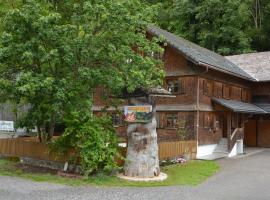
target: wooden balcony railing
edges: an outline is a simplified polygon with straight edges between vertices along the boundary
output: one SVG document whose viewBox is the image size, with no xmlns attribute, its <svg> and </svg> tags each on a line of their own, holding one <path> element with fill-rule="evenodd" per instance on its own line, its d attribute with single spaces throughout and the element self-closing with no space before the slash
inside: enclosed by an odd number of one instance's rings
<svg viewBox="0 0 270 200">
<path fill-rule="evenodd" d="M 228 145 L 229 143 L 228 148 L 229 152 L 231 151 L 235 144 L 237 140 L 243 139 L 244 129 L 245 128 L 236 128 L 228 139 Z"/>
</svg>

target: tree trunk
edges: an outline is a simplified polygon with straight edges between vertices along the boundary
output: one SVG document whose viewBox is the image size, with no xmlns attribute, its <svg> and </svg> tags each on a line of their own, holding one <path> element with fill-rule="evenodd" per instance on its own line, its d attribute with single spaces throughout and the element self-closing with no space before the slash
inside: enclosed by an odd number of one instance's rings
<svg viewBox="0 0 270 200">
<path fill-rule="evenodd" d="M 38 132 L 38 139 L 41 144 L 42 142 L 42 135 L 40 126 L 38 124 L 37 128 Z"/>
<path fill-rule="evenodd" d="M 55 126 L 55 114 L 51 114 L 51 119 L 49 124 L 48 133 L 47 141 L 49 141 L 53 138 Z"/>
<path fill-rule="evenodd" d="M 156 127 L 157 125 L 155 115 L 156 117 L 156 109 L 154 104 L 152 111 L 153 111 L 152 120 L 147 123 L 137 123 L 129 124 L 127 132 L 128 138 L 127 158 L 126 159 L 124 169 L 124 175 L 132 177 L 149 178 L 157 176 L 160 174 L 159 160 L 158 155 L 158 151 L 157 136 Z"/>
</svg>

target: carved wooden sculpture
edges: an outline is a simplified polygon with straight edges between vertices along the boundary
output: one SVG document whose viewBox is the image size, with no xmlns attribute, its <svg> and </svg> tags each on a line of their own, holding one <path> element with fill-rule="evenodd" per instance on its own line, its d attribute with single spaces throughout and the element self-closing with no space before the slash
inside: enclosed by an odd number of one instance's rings
<svg viewBox="0 0 270 200">
<path fill-rule="evenodd" d="M 152 105 L 152 117 L 150 121 L 146 123 L 129 123 L 127 131 L 128 140 L 127 155 L 124 167 L 124 176 L 143 178 L 152 178 L 156 176 L 159 176 L 160 172 L 158 152 L 157 133 L 156 129 L 157 125 L 156 118 L 156 106 L 155 102 L 157 97 L 173 97 L 170 92 L 162 88 L 153 88 L 149 90 L 138 90 L 131 94 L 126 94 L 126 96 L 129 96 L 130 102 L 133 105 Z"/>
<path fill-rule="evenodd" d="M 128 142 L 127 155 L 125 164 L 124 169 L 124 175 L 134 177 L 147 178 L 151 178 L 160 174 L 159 160 L 158 155 L 158 149 L 157 138 L 156 125 L 157 127 L 156 118 L 156 108 L 154 104 L 152 104 L 153 108 L 152 109 L 152 120 L 145 124 L 141 123 L 132 123 L 128 125 L 127 134 L 128 138 Z"/>
</svg>

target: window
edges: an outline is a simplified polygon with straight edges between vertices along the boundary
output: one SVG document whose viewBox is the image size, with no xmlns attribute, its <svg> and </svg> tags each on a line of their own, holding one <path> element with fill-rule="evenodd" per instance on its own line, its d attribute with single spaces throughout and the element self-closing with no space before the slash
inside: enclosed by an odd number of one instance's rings
<svg viewBox="0 0 270 200">
<path fill-rule="evenodd" d="M 145 54 L 148 56 L 154 58 L 158 60 L 163 60 L 163 54 L 164 56 L 163 52 L 159 52 L 161 51 L 157 52 L 151 51 L 152 52 Z"/>
<path fill-rule="evenodd" d="M 178 121 L 178 117 L 177 113 L 173 113 L 175 114 L 166 114 L 166 127 L 169 128 L 176 128 L 177 126 Z"/>
<path fill-rule="evenodd" d="M 184 80 L 179 78 L 180 79 L 168 80 L 167 81 L 167 85 L 168 91 L 169 91 L 173 94 L 185 94 L 185 89 Z"/>
<path fill-rule="evenodd" d="M 170 91 L 171 93 L 175 93 L 174 94 L 179 92 L 179 84 L 178 80 L 168 80 L 167 83 L 168 87 L 168 91 Z"/>
<path fill-rule="evenodd" d="M 120 113 L 112 113 L 112 121 L 114 126 L 119 126 L 123 125 L 123 121 L 122 117 Z"/>
<path fill-rule="evenodd" d="M 204 128 L 208 128 L 208 129 L 213 127 L 213 115 L 210 113 L 204 113 L 204 117 L 203 124 Z"/>
<path fill-rule="evenodd" d="M 208 80 L 204 80 L 203 83 L 203 94 L 207 96 L 211 96 L 212 94 L 212 82 Z"/>
</svg>

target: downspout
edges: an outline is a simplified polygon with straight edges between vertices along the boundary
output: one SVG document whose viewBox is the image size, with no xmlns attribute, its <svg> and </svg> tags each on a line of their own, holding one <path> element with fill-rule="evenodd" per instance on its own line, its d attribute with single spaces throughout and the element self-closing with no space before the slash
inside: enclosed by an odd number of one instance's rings
<svg viewBox="0 0 270 200">
<path fill-rule="evenodd" d="M 199 104 L 200 90 L 199 75 L 198 73 L 197 80 L 197 89 L 196 93 L 197 91 L 196 98 L 196 107 L 197 117 L 196 115 L 197 119 L 196 130 L 197 146 L 197 150 L 198 150 L 199 144 L 198 140 L 199 142 Z M 205 66 L 206 68 L 204 72 L 203 72 L 199 74 L 207 73 L 209 69 L 208 66 Z"/>
</svg>

